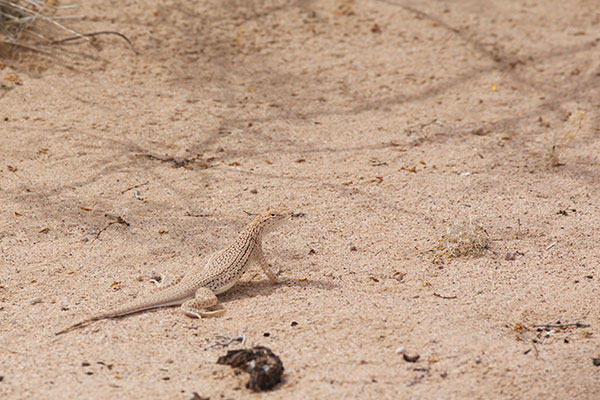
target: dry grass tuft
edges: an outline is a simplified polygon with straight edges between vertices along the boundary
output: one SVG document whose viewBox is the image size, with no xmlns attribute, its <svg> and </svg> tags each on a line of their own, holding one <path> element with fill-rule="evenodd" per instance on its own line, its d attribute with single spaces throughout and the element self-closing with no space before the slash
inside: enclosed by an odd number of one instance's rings
<svg viewBox="0 0 600 400">
<path fill-rule="evenodd" d="M 45 53 L 49 52 L 41 47 L 54 42 L 54 34 L 59 31 L 65 31 L 75 36 L 79 36 L 79 34 L 63 25 L 60 21 L 67 19 L 80 18 L 82 16 L 70 15 L 61 15 L 66 10 L 76 8 L 76 6 L 67 5 L 63 6 L 58 5 L 57 0 L 0 0 L 0 43 L 27 48 Z"/>
<path fill-rule="evenodd" d="M 469 224 L 460 224 L 448 229 L 447 233 L 442 236 L 437 247 L 439 257 L 476 257 L 481 255 L 488 247 L 489 243 L 486 230 L 480 225 L 469 221 Z"/>
</svg>

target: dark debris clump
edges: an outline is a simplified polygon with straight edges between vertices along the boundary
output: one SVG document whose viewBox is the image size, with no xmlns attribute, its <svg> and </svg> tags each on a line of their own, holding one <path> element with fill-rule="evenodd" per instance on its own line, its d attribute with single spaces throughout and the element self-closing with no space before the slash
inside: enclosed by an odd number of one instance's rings
<svg viewBox="0 0 600 400">
<path fill-rule="evenodd" d="M 238 368 L 250 374 L 250 379 L 245 386 L 254 391 L 263 391 L 270 390 L 280 382 L 284 368 L 280 358 L 273 353 L 270 349 L 262 346 L 257 346 L 249 349 L 235 350 L 228 351 L 226 355 L 219 357 L 216 364 L 228 365 L 234 368 Z"/>
</svg>

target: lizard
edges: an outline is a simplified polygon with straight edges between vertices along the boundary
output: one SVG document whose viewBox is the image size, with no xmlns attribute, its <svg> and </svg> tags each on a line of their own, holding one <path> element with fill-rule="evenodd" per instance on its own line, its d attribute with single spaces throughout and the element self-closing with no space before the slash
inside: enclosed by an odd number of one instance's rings
<svg viewBox="0 0 600 400">
<path fill-rule="evenodd" d="M 264 235 L 274 230 L 284 221 L 299 214 L 280 213 L 271 211 L 255 217 L 253 221 L 244 228 L 236 239 L 228 246 L 216 252 L 209 258 L 204 266 L 194 268 L 172 284 L 165 287 L 161 287 L 154 293 L 106 312 L 102 312 L 81 321 L 56 333 L 58 335 L 86 326 L 95 321 L 123 316 L 161 307 L 180 305 L 183 313 L 191 317 L 201 318 L 223 314 L 226 310 L 205 311 L 219 303 L 216 296 L 229 290 L 236 284 L 252 263 L 257 263 L 273 284 L 279 282 L 278 276 L 270 270 L 271 266 L 265 259 L 262 248 L 262 240 Z"/>
</svg>

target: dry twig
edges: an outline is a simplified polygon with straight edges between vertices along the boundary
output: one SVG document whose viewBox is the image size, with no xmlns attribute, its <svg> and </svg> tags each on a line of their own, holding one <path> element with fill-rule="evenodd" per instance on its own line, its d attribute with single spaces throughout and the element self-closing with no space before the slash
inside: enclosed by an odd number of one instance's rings
<svg viewBox="0 0 600 400">
<path fill-rule="evenodd" d="M 591 326 L 592 325 L 580 322 L 576 322 L 574 323 L 570 323 L 542 324 L 535 324 L 531 326 L 534 328 L 548 328 L 546 329 L 555 328 L 561 328 L 572 327 L 587 328 Z"/>
</svg>

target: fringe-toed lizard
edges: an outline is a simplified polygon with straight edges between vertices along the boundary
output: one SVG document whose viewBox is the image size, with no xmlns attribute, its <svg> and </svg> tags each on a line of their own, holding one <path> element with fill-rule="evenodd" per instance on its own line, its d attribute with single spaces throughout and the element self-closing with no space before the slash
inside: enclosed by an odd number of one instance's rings
<svg viewBox="0 0 600 400">
<path fill-rule="evenodd" d="M 226 310 L 205 311 L 218 303 L 217 295 L 225 292 L 235 285 L 253 261 L 257 262 L 272 283 L 280 282 L 276 275 L 270 270 L 270 266 L 265 259 L 262 248 L 262 237 L 277 228 L 283 221 L 296 214 L 283 214 L 275 212 L 269 212 L 258 216 L 248 225 L 244 229 L 236 240 L 227 247 L 213 254 L 204 266 L 195 268 L 173 284 L 169 286 L 159 288 L 157 292 L 113 310 L 95 315 L 57 333 L 59 335 L 87 325 L 92 322 L 104 319 L 119 317 L 155 308 L 178 305 L 186 315 L 199 318 L 222 314 Z"/>
</svg>

